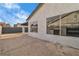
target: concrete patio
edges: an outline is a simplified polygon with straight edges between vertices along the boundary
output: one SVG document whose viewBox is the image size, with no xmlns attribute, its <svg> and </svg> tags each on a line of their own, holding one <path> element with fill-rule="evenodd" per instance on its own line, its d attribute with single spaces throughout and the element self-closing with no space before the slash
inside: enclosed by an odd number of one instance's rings
<svg viewBox="0 0 79 59">
<path fill-rule="evenodd" d="M 50 56 L 55 56 L 53 55 L 57 56 L 61 55 L 59 56 L 68 55 L 79 55 L 79 50 L 77 49 L 66 47 L 61 45 L 57 43 L 54 44 L 54 43 L 48 41 L 42 40 L 28 36 L 27 34 L 15 33 L 17 34 L 12 34 L 0 35 L 0 55 L 5 56 L 47 56 L 45 55 Z"/>
</svg>

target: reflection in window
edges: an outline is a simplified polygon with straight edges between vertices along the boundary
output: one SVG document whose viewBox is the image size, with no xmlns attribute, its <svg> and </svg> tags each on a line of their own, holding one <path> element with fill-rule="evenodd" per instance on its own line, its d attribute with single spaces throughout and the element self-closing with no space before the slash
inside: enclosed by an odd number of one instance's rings
<svg viewBox="0 0 79 59">
<path fill-rule="evenodd" d="M 51 17 L 47 19 L 47 32 L 49 34 L 59 35 L 60 32 L 59 25 L 60 24 L 59 21 L 56 21 L 59 18 L 59 16 Z M 58 17 L 58 18 L 57 17 Z M 55 19 L 55 20 L 54 20 Z M 56 21 L 56 22 L 55 21 Z"/>
<path fill-rule="evenodd" d="M 74 12 L 67 16 L 62 19 L 61 23 L 62 31 L 63 31 L 62 34 L 68 36 L 77 36 L 78 38 L 79 34 L 79 11 L 75 11 L 77 12 Z M 64 30 L 63 28 L 64 26 Z"/>
<path fill-rule="evenodd" d="M 59 15 L 52 17 L 47 18 L 47 33 L 49 34 L 60 35 L 60 31 L 61 33 L 61 35 L 64 36 L 75 36 L 79 37 L 79 11 L 76 11 L 68 13 L 60 15 Z M 61 20 L 60 18 L 61 15 Z"/>
<path fill-rule="evenodd" d="M 38 25 L 36 21 L 34 22 L 32 22 L 31 25 L 31 30 L 29 31 L 34 32 L 38 32 Z"/>
</svg>

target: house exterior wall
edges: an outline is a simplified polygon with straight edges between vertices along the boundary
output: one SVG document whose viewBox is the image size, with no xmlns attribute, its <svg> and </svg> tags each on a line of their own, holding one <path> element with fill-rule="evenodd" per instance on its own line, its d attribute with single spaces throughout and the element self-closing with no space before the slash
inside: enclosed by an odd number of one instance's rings
<svg viewBox="0 0 79 59">
<path fill-rule="evenodd" d="M 63 36 L 53 35 L 47 34 L 47 29 L 46 18 L 51 17 L 65 13 L 71 12 L 74 11 L 79 10 L 79 4 L 75 3 L 77 4 L 56 4 L 52 3 L 54 4 L 45 4 L 40 8 L 39 9 L 32 17 L 29 21 L 28 26 L 28 35 L 34 37 L 45 40 L 51 41 L 55 43 L 58 42 L 56 43 L 61 43 L 62 45 L 71 46 L 77 48 L 79 48 L 79 44 L 78 46 L 79 42 L 79 38 L 77 37 L 71 37 Z M 30 26 L 33 21 L 37 21 L 38 23 L 38 32 L 37 33 L 33 32 L 30 32 Z"/>
</svg>

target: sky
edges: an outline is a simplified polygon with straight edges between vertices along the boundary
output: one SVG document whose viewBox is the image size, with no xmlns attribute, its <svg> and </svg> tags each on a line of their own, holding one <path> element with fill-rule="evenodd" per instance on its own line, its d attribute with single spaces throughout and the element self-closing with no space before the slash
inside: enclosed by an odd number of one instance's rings
<svg viewBox="0 0 79 59">
<path fill-rule="evenodd" d="M 12 26 L 15 24 L 19 23 L 23 23 L 27 21 L 26 20 L 30 14 L 34 11 L 38 4 L 36 3 L 0 3 L 0 22 L 4 22 L 10 24 Z"/>
</svg>

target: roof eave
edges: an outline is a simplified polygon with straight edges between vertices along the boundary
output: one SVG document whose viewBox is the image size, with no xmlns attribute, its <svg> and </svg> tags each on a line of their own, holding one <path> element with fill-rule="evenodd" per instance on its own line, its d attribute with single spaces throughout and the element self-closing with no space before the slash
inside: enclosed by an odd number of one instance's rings
<svg viewBox="0 0 79 59">
<path fill-rule="evenodd" d="M 35 14 L 44 3 L 39 3 L 39 4 L 36 8 L 26 20 L 27 21 Z"/>
</svg>

